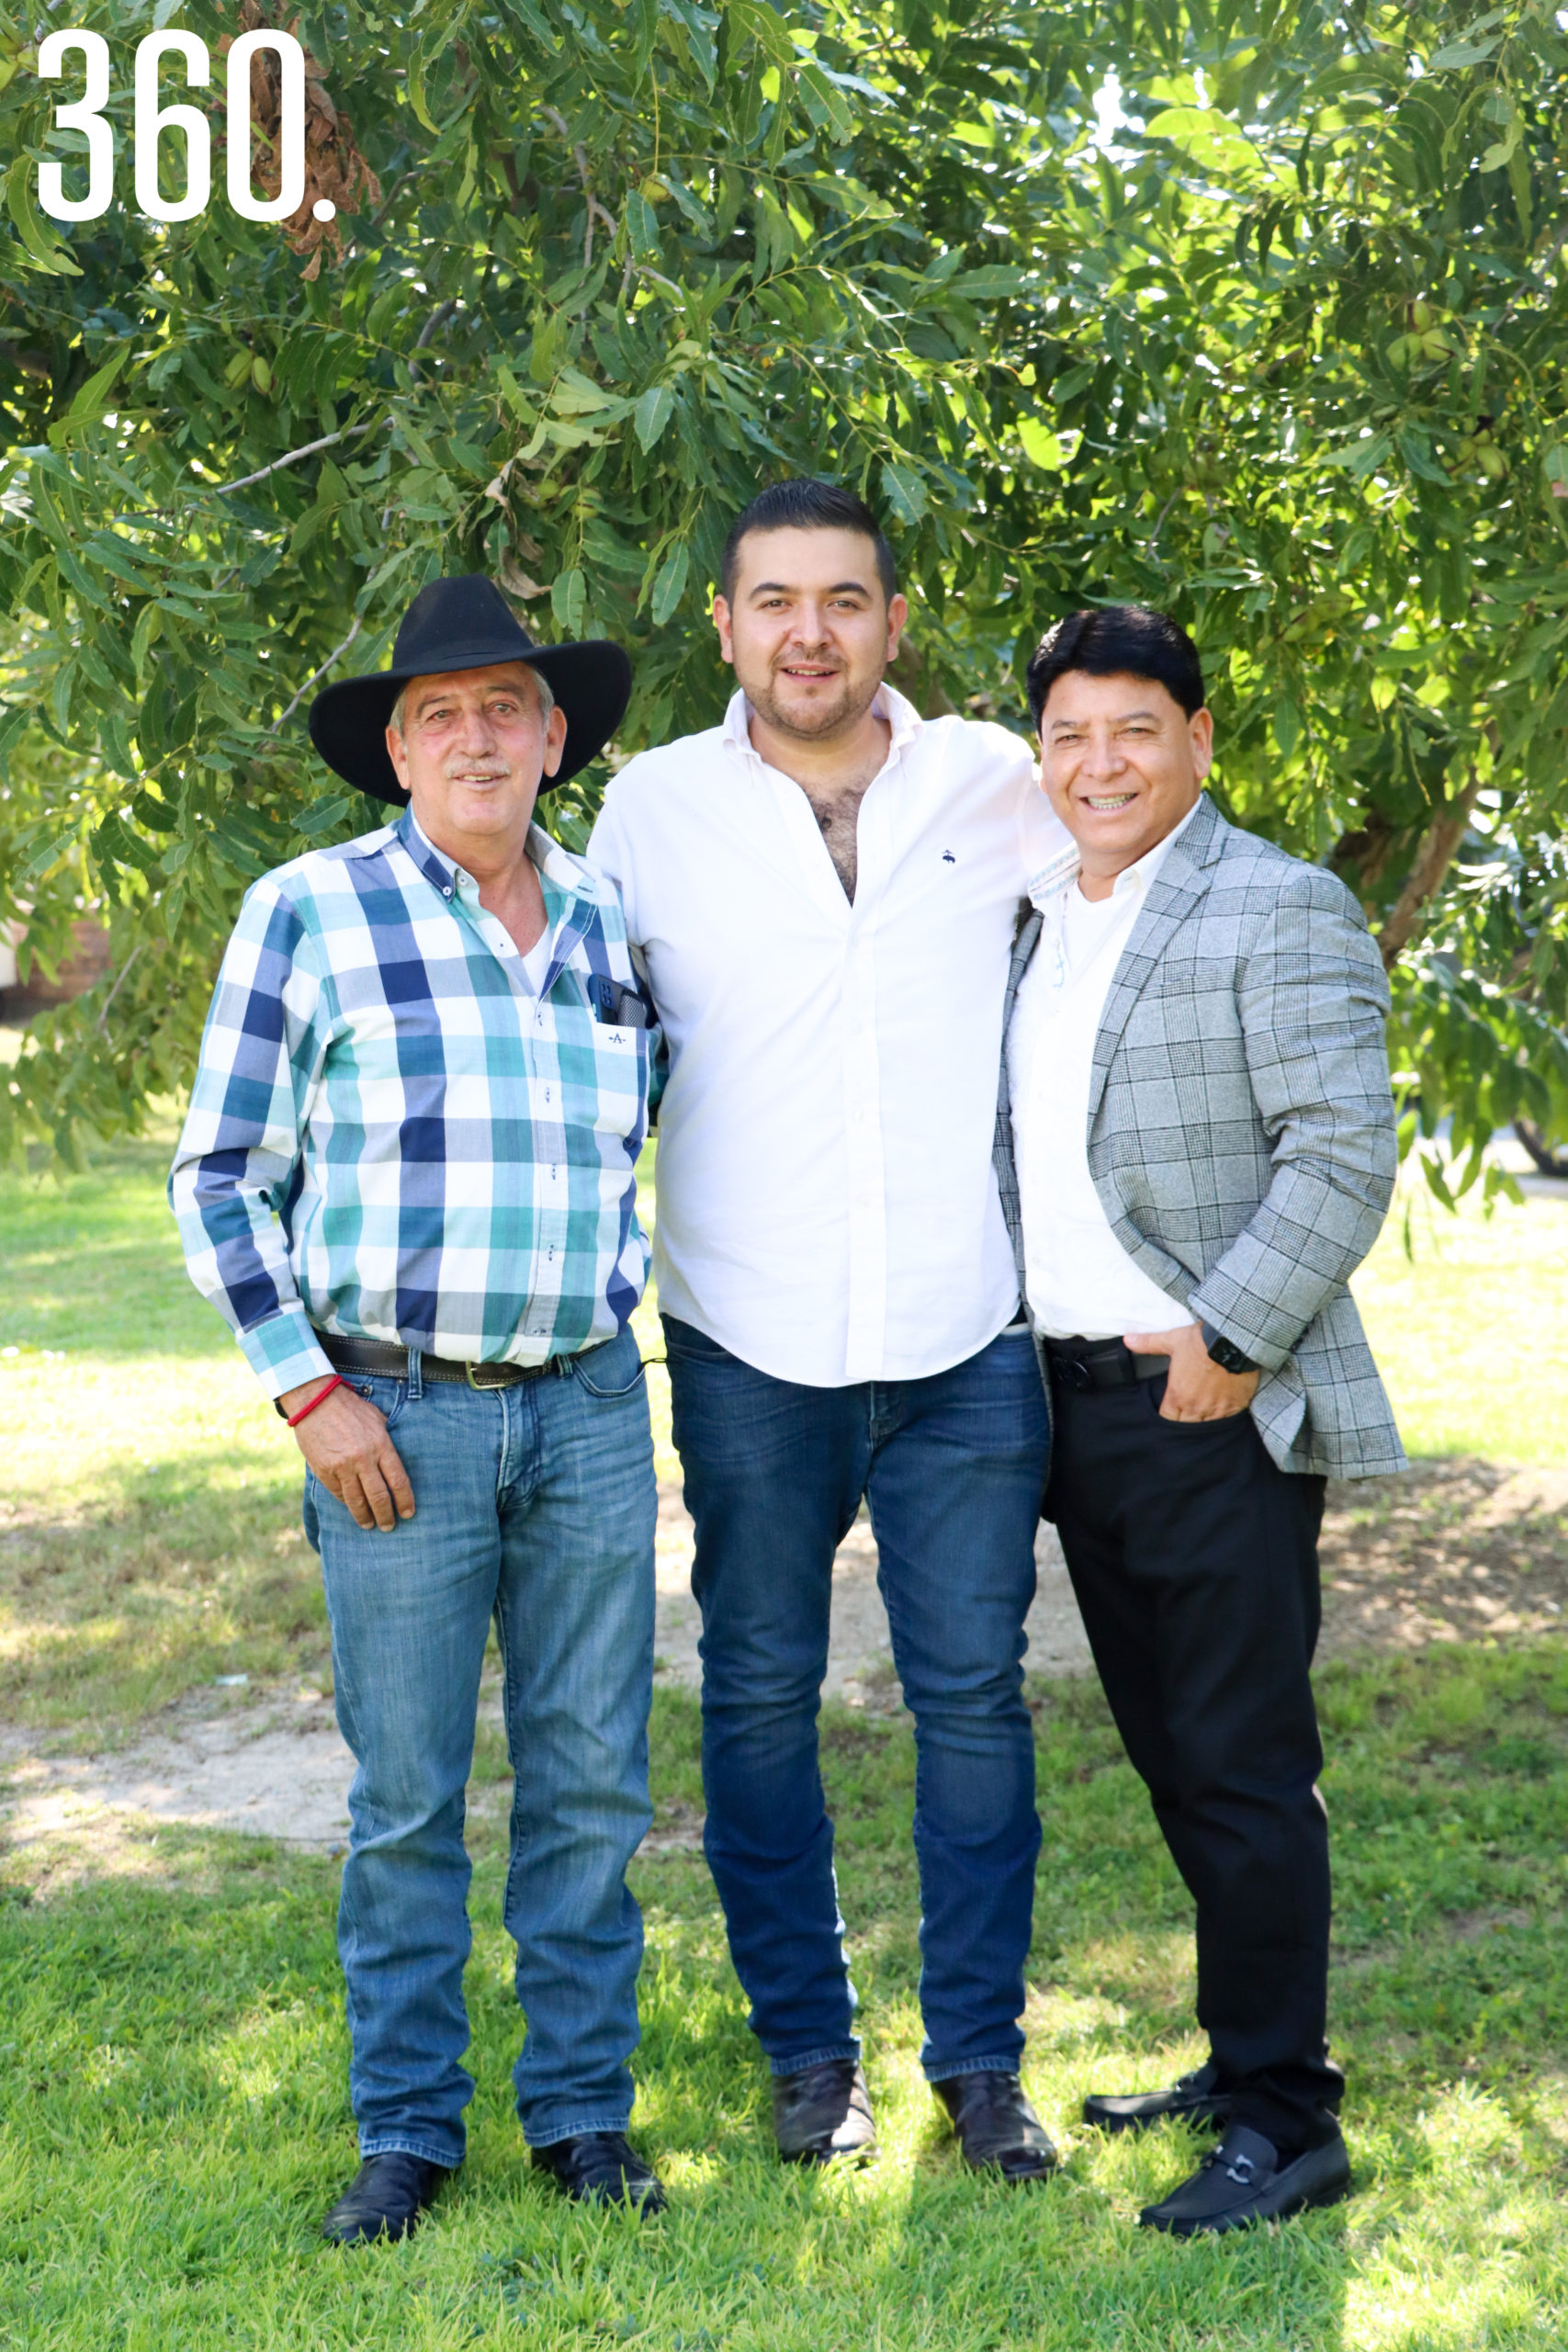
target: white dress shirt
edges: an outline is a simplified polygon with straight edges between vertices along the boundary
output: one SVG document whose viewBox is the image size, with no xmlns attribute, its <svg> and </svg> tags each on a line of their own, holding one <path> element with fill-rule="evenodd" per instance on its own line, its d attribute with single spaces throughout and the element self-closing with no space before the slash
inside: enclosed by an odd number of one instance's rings
<svg viewBox="0 0 1568 2352">
<path fill-rule="evenodd" d="M 814 1387 L 928 1376 L 986 1347 L 1017 1312 L 1017 1279 L 990 1160 L 1006 971 L 1021 899 L 1066 838 L 1035 782 L 1029 746 L 1000 726 L 946 717 L 929 721 L 886 685 L 875 707 L 891 728 L 887 758 L 859 805 L 856 897 L 848 899 L 805 791 L 755 752 L 744 694 L 735 694 L 722 726 L 636 757 L 612 781 L 587 855 L 621 890 L 632 947 L 644 960 L 671 1055 L 660 1113 L 655 1272 L 661 1306 L 763 1373 Z"/>
<path fill-rule="evenodd" d="M 1008 1044 L 1010 1088 L 1023 1238 L 1027 1302 L 1037 1328 L 1050 1336 L 1100 1338 L 1174 1329 L 1195 1319 L 1138 1266 L 1118 1241 L 1091 1177 L 1088 1159 L 1089 1110 L 1094 1047 L 1112 978 L 1152 882 L 1197 808 L 1142 859 L 1119 874 L 1108 899 L 1086 900 L 1075 872 L 1031 892 L 1043 915 L 1042 935 L 1019 989 Z"/>
</svg>

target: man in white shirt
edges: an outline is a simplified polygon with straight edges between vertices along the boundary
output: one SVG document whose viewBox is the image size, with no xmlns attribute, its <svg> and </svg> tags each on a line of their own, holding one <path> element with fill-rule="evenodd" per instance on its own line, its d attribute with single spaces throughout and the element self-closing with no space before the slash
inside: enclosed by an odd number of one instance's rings
<svg viewBox="0 0 1568 2352">
<path fill-rule="evenodd" d="M 1199 657 L 1188 636 L 1165 616 L 1125 605 L 1075 615 L 1048 634 L 1029 666 L 1046 793 L 1077 845 L 1080 865 L 1035 888 L 1010 973 L 1010 1025 L 998 1124 L 998 1159 L 1028 1307 L 1052 1375 L 1054 1460 L 1047 1496 L 1111 1707 L 1198 1909 L 1198 2015 L 1212 2044 L 1209 2063 L 1163 2092 L 1088 2099 L 1086 2120 L 1119 2131 L 1176 2117 L 1224 2127 L 1219 2150 L 1142 2222 L 1185 2235 L 1290 2214 L 1344 2196 L 1349 2169 L 1337 2115 L 1344 2081 L 1325 2044 L 1330 1891 L 1325 1816 L 1314 1783 L 1322 1760 L 1309 1676 L 1320 1611 L 1316 1548 L 1326 1476 L 1360 1476 L 1403 1465 L 1397 1432 L 1346 1283 L 1382 1223 L 1397 1158 L 1384 1038 L 1388 987 L 1359 908 L 1337 878 L 1226 824 L 1201 789 L 1213 752 Z"/>
<path fill-rule="evenodd" d="M 761 492 L 731 530 L 714 619 L 739 685 L 721 726 L 634 759 L 613 781 L 588 855 L 621 889 L 633 951 L 644 960 L 671 1056 L 660 1120 L 655 1260 L 703 1619 L 705 1848 L 773 2083 L 775 2133 L 786 2159 L 820 2162 L 874 2152 L 816 1745 L 835 1548 L 868 1498 L 898 1673 L 916 1722 L 925 2068 L 969 2158 L 1017 2180 L 1043 2176 L 1055 2155 L 1017 2081 L 1038 1827 L 1031 1724 L 1020 1688 L 1047 1438 L 1045 1405 L 991 1160 L 1004 987 L 1020 898 L 1063 837 L 1034 786 L 1028 747 L 1000 726 L 920 716 L 883 681 L 907 617 L 886 538 L 861 501 L 829 484 L 794 481 Z"/>
</svg>

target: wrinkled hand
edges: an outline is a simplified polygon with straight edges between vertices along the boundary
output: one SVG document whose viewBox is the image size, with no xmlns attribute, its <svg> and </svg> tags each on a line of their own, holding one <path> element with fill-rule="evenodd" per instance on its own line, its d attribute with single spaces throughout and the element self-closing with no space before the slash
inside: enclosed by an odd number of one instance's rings
<svg viewBox="0 0 1568 2352">
<path fill-rule="evenodd" d="M 377 1408 L 346 1385 L 339 1387 L 292 1432 L 307 1463 L 322 1485 L 348 1509 L 361 1528 L 391 1532 L 398 1518 L 412 1519 L 416 1506 L 407 1473 L 389 1436 L 385 1418 Z M 286 1393 L 280 1400 L 291 1416 L 326 1385 L 315 1378 Z"/>
<path fill-rule="evenodd" d="M 1235 1375 L 1224 1371 L 1209 1357 L 1197 1323 L 1156 1333 L 1123 1334 L 1123 1343 L 1136 1354 L 1168 1354 L 1171 1363 L 1159 1417 L 1179 1421 L 1201 1421 L 1230 1418 L 1246 1410 L 1255 1394 L 1261 1375 L 1257 1372 Z"/>
</svg>

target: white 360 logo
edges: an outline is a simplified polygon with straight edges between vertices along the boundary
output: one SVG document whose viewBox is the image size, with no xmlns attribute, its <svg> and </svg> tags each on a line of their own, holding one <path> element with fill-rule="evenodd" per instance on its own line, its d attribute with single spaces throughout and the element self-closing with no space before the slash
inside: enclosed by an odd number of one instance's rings
<svg viewBox="0 0 1568 2352">
<path fill-rule="evenodd" d="M 299 209 L 305 192 L 305 64 L 301 44 L 287 31 L 263 28 L 236 38 L 227 55 L 227 196 L 232 209 L 247 220 L 276 223 Z M 137 44 L 134 65 L 134 181 L 137 207 L 145 216 L 165 224 L 191 219 L 206 209 L 211 192 L 211 131 L 206 115 L 194 106 L 158 104 L 161 58 L 171 51 L 185 58 L 187 86 L 208 86 L 211 78 L 209 51 L 198 36 L 177 29 L 149 34 Z M 38 68 L 40 78 L 61 78 L 69 50 L 85 54 L 85 95 L 55 109 L 55 127 L 84 132 L 87 141 L 88 183 L 85 197 L 73 200 L 64 194 L 62 161 L 50 160 L 39 165 L 39 203 L 48 216 L 66 223 L 97 219 L 107 210 L 113 198 L 114 131 L 102 113 L 110 93 L 110 59 L 107 40 L 93 29 L 74 28 L 51 31 L 39 45 Z M 276 199 L 257 198 L 251 186 L 251 62 L 258 50 L 276 51 L 281 68 L 281 187 Z M 169 201 L 159 193 L 159 147 L 165 130 L 182 132 L 186 142 L 186 193 Z M 313 208 L 317 219 L 331 219 L 336 208 L 323 198 Z"/>
</svg>

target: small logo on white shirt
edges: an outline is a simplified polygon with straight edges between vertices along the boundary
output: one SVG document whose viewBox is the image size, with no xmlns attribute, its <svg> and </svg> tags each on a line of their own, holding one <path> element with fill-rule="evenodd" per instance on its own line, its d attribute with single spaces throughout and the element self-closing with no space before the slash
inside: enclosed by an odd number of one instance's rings
<svg viewBox="0 0 1568 2352">
<path fill-rule="evenodd" d="M 952 865 L 955 865 L 957 861 L 953 853 L 949 850 L 942 853 L 942 862 Z"/>
</svg>

